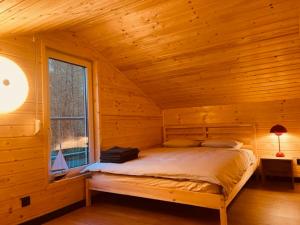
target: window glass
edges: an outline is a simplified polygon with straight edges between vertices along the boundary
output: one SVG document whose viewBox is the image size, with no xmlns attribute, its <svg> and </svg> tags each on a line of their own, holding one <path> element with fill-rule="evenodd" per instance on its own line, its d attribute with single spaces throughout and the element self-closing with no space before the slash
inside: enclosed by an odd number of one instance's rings
<svg viewBox="0 0 300 225">
<path fill-rule="evenodd" d="M 67 169 L 66 167 L 71 168 L 78 167 L 89 163 L 88 124 L 88 105 L 87 98 L 88 94 L 87 75 L 87 68 L 83 66 L 77 65 L 51 58 L 48 59 L 49 69 L 50 113 L 51 131 L 51 170 L 54 171 Z"/>
</svg>

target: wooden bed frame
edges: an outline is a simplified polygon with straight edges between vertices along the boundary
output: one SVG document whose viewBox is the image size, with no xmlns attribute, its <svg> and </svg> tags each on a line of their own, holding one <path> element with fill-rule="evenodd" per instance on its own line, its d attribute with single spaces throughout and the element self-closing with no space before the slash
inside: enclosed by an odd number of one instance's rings
<svg viewBox="0 0 300 225">
<path fill-rule="evenodd" d="M 232 201 L 257 168 L 257 162 L 250 167 L 245 173 L 242 178 L 233 189 L 226 199 L 223 194 L 214 194 L 199 192 L 195 192 L 172 189 L 152 187 L 146 185 L 125 183 L 105 179 L 105 177 L 96 175 L 86 179 L 86 205 L 87 207 L 91 205 L 91 191 L 99 191 L 134 196 L 179 203 L 220 210 L 220 225 L 227 225 L 227 207 Z M 190 125 L 170 126 L 164 127 L 164 140 L 168 140 L 169 138 L 174 136 L 178 137 L 183 136 L 201 140 L 214 137 L 233 138 L 243 141 L 249 148 L 251 144 L 253 150 L 256 156 L 256 139 L 255 141 L 256 133 L 254 124 L 205 124 L 201 125 Z"/>
</svg>

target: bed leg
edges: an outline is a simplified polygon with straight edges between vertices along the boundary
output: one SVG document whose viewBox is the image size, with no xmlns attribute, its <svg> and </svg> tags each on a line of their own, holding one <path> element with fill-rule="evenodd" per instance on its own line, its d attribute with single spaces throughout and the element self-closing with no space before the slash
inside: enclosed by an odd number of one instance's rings
<svg viewBox="0 0 300 225">
<path fill-rule="evenodd" d="M 86 179 L 85 184 L 85 188 L 86 200 L 85 198 L 86 202 L 86 207 L 90 207 L 91 205 L 91 190 L 89 188 L 89 179 Z"/>
<path fill-rule="evenodd" d="M 220 225 L 227 225 L 227 210 L 225 206 L 224 206 L 220 208 Z"/>
</svg>

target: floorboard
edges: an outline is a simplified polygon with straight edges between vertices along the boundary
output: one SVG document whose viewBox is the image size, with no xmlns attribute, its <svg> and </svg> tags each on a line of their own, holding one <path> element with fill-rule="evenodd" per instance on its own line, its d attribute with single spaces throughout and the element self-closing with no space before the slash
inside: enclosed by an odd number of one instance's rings
<svg viewBox="0 0 300 225">
<path fill-rule="evenodd" d="M 160 224 L 193 225 L 219 225 L 219 215 L 217 211 L 196 207 L 158 201 L 125 196 L 100 193 L 93 200 L 92 207 L 79 209 L 61 217 L 46 223 L 46 225 L 120 225 L 128 224 L 135 225 L 156 225 Z M 289 189 L 288 185 L 284 182 L 280 182 L 270 183 L 266 186 L 262 186 L 257 182 L 249 182 L 246 186 L 240 193 L 229 208 L 229 225 L 300 225 L 300 184 L 296 184 L 295 190 Z"/>
</svg>

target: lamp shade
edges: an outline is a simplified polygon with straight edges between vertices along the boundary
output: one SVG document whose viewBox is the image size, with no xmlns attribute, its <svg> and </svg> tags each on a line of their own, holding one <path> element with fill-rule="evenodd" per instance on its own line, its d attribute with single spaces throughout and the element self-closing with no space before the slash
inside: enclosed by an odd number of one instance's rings
<svg viewBox="0 0 300 225">
<path fill-rule="evenodd" d="M 283 126 L 278 124 L 276 125 L 275 125 L 270 129 L 270 133 L 273 133 L 277 135 L 278 136 L 282 135 L 283 133 L 287 133 L 287 129 Z"/>
<path fill-rule="evenodd" d="M 23 104 L 27 97 L 28 93 L 28 82 L 25 74 L 21 68 L 17 64 L 10 60 L 4 57 L 0 57 L 0 113 L 7 113 L 15 110 Z"/>
</svg>

